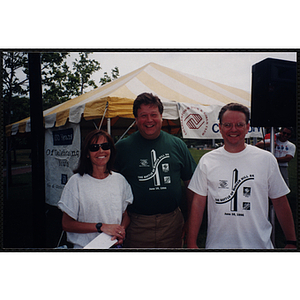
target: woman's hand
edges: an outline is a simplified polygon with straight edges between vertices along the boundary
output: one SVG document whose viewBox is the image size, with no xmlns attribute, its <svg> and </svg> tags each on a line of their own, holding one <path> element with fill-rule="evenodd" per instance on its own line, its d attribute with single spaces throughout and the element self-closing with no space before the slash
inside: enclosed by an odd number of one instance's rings
<svg viewBox="0 0 300 300">
<path fill-rule="evenodd" d="M 114 240 L 117 239 L 119 241 L 115 244 L 122 244 L 124 239 L 125 239 L 125 227 L 118 224 L 103 224 L 101 228 L 101 231 L 106 233 L 107 234 L 112 236 L 112 239 L 110 240 Z"/>
</svg>

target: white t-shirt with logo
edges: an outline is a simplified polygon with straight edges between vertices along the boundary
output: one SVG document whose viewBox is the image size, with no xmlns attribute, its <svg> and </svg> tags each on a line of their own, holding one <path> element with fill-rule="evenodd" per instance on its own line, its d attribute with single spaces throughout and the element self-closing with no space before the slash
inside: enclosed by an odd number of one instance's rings
<svg viewBox="0 0 300 300">
<path fill-rule="evenodd" d="M 279 139 L 277 135 L 276 141 L 276 145 L 274 150 L 274 154 L 276 158 L 285 157 L 286 155 L 290 155 L 294 158 L 296 147 L 293 143 L 289 142 L 291 141 L 281 142 Z M 288 162 L 278 162 L 279 166 L 289 167 L 288 166 Z M 270 140 L 266 140 L 266 142 L 270 142 Z"/>
<path fill-rule="evenodd" d="M 222 147 L 212 151 L 206 154 L 201 158 L 189 185 L 189 189 L 202 196 L 207 196 L 208 227 L 206 244 L 206 248 L 211 249 L 272 249 L 273 247 L 270 237 L 271 236 L 272 226 L 268 218 L 269 206 L 269 202 L 268 198 L 275 199 L 285 195 L 290 192 L 280 173 L 277 161 L 271 153 L 250 145 L 247 145 L 245 149 L 238 153 L 229 153 Z"/>
</svg>

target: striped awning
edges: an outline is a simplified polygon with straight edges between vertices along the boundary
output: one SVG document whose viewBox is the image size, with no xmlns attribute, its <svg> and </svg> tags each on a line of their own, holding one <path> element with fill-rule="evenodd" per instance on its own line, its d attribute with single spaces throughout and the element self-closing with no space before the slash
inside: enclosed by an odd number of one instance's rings
<svg viewBox="0 0 300 300">
<path fill-rule="evenodd" d="M 198 104 L 207 106 L 214 105 L 222 105 L 232 102 L 238 102 L 250 108 L 251 98 L 248 92 L 235 88 L 191 75 L 178 71 L 153 63 L 150 63 L 107 84 L 61 104 L 48 109 L 43 112 L 45 128 L 58 127 L 64 125 L 68 121 L 72 123 L 80 123 L 83 117 L 85 120 L 98 119 L 102 117 L 107 104 L 106 118 L 122 117 L 123 118 L 134 118 L 132 111 L 132 105 L 134 100 L 140 93 L 147 92 L 153 93 L 159 97 L 163 103 L 164 107 L 163 119 L 179 119 L 177 104 L 179 102 L 193 104 Z M 30 117 L 6 126 L 6 135 L 13 135 L 30 131 Z"/>
</svg>

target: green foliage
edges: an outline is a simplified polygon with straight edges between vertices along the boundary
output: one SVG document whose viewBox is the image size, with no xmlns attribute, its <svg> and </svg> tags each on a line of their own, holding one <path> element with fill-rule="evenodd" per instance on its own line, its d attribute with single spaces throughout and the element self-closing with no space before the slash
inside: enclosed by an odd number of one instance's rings
<svg viewBox="0 0 300 300">
<path fill-rule="evenodd" d="M 90 79 L 92 74 L 97 71 L 101 69 L 100 63 L 94 59 L 89 59 L 88 56 L 91 52 L 81 52 L 79 53 L 80 59 L 75 58 L 75 62 L 73 62 L 73 69 L 74 73 L 70 75 L 70 79 L 73 84 L 73 86 L 69 86 L 70 89 L 71 87 L 74 94 L 74 95 L 78 96 L 82 94 L 83 94 L 84 89 L 90 86 L 94 87 L 92 88 L 97 88 L 97 87 L 96 83 L 92 80 Z"/>
<path fill-rule="evenodd" d="M 41 73 L 43 89 L 43 108 L 44 110 L 64 102 L 75 96 L 81 95 L 87 87 L 97 88 L 95 81 L 90 77 L 97 71 L 101 69 L 99 62 L 94 59 L 89 59 L 89 55 L 93 52 L 80 52 L 79 57 L 74 60 L 71 69 L 67 63 L 67 59 L 71 54 L 67 52 L 43 52 L 41 55 Z M 4 110 L 4 124 L 7 125 L 25 118 L 30 115 L 29 87 L 28 73 L 29 75 L 28 64 L 28 53 L 24 52 L 2 52 L 2 57 L 3 65 L 2 69 Z M 102 85 L 119 77 L 119 70 L 116 66 L 111 72 L 109 77 L 105 71 L 104 78 L 99 79 Z"/>
<path fill-rule="evenodd" d="M 115 68 L 111 70 L 111 77 L 106 73 L 108 72 L 104 72 L 104 77 L 100 79 L 101 86 L 118 78 L 119 76 L 119 71 L 118 67 L 115 67 Z"/>
<path fill-rule="evenodd" d="M 41 58 L 42 67 L 41 70 L 43 89 L 43 108 L 46 109 L 48 108 L 64 102 L 72 97 L 72 92 L 68 90 L 67 86 L 68 82 L 68 78 L 70 71 L 68 66 L 65 60 L 69 54 L 67 53 L 52 53 L 42 53 Z"/>
<path fill-rule="evenodd" d="M 26 79 L 20 79 L 19 74 L 24 66 L 27 62 L 27 55 L 22 52 L 2 52 L 2 59 L 3 63 L 1 72 L 2 74 L 2 94 L 3 100 L 4 120 L 4 124 L 8 124 L 15 121 L 19 120 L 18 118 L 23 118 L 21 111 L 23 110 L 28 114 L 29 110 L 28 109 L 29 106 L 24 103 L 24 97 L 27 93 L 27 88 L 25 84 Z"/>
</svg>

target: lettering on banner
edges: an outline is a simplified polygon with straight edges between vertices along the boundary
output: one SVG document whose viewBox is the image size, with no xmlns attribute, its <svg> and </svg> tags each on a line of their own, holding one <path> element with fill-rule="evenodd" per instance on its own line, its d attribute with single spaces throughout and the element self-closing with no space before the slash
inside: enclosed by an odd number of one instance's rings
<svg viewBox="0 0 300 300">
<path fill-rule="evenodd" d="M 67 126 L 45 130 L 45 178 L 46 188 L 45 192 L 46 196 L 46 203 L 56 206 L 61 196 L 62 191 L 70 178 L 73 174 L 73 170 L 77 164 L 80 156 L 80 128 L 79 124 L 67 124 Z"/>
<path fill-rule="evenodd" d="M 46 156 L 63 156 L 74 157 L 78 157 L 78 159 L 80 155 L 80 151 L 78 150 L 68 150 L 62 149 L 64 150 L 52 149 L 46 149 Z"/>
<path fill-rule="evenodd" d="M 54 131 L 52 132 L 53 136 L 53 145 L 55 146 L 68 145 L 72 145 L 73 139 L 74 137 L 73 128 L 67 128 L 69 129 Z"/>
</svg>

